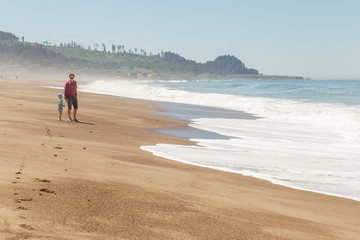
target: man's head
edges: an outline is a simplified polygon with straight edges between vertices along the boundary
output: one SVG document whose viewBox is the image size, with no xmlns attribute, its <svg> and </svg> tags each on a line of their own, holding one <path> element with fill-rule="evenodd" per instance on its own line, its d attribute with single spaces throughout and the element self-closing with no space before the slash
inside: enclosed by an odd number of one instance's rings
<svg viewBox="0 0 360 240">
<path fill-rule="evenodd" d="M 72 80 L 75 78 L 75 74 L 71 73 L 69 75 L 69 79 Z"/>
</svg>

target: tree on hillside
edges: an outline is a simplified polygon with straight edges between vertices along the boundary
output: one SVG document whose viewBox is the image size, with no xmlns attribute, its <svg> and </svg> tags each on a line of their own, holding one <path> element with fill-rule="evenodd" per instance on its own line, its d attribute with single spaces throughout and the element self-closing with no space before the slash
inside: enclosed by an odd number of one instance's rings
<svg viewBox="0 0 360 240">
<path fill-rule="evenodd" d="M 197 63 L 194 61 L 188 60 L 181 56 L 175 53 L 169 52 L 171 51 L 163 52 L 163 51 L 157 55 L 166 61 L 170 63 L 177 64 L 186 64 L 190 65 L 195 64 Z"/>
<path fill-rule="evenodd" d="M 142 49 L 135 48 L 126 50 L 124 45 L 118 45 L 112 44 L 110 49 L 114 52 L 123 53 L 116 56 L 107 51 L 105 43 L 99 44 L 94 42 L 94 51 L 89 45 L 87 50 L 82 46 L 74 41 L 60 44 L 61 49 L 47 41 L 42 44 L 36 43 L 25 42 L 23 36 L 19 42 L 17 37 L 10 33 L 0 32 L 0 61 L 11 61 L 18 60 L 33 64 L 38 64 L 42 66 L 61 66 L 71 69 L 86 69 L 106 71 L 111 70 L 112 73 L 145 73 L 168 74 L 173 75 L 195 77 L 234 77 L 244 74 L 259 74 L 258 70 L 246 68 L 244 63 L 239 59 L 233 56 L 227 55 L 219 56 L 213 61 L 209 61 L 205 63 L 199 63 L 185 58 L 175 53 L 169 51 L 156 54 L 152 53 L 148 54 Z M 140 55 L 130 55 L 134 53 Z M 97 51 L 105 51 L 103 53 Z"/>
<path fill-rule="evenodd" d="M 216 58 L 215 61 L 210 61 L 206 62 L 204 66 L 205 70 L 206 71 L 215 73 L 224 76 L 229 74 L 233 75 L 246 74 L 258 74 L 258 71 L 253 69 L 247 69 L 242 61 L 238 59 L 234 56 L 227 55 L 223 55 Z"/>
<path fill-rule="evenodd" d="M 6 32 L 0 31 L 0 41 L 6 40 L 17 41 L 18 41 L 19 38 L 14 35 L 14 34 Z"/>
</svg>

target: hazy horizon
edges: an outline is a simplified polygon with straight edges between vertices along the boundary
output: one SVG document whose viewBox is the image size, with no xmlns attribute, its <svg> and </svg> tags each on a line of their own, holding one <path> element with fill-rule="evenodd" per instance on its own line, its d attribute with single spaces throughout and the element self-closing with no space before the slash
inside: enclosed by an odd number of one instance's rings
<svg viewBox="0 0 360 240">
<path fill-rule="evenodd" d="M 164 51 L 172 51 L 186 58 L 200 62 L 214 60 L 217 56 L 226 54 L 233 55 L 243 61 L 248 68 L 254 68 L 264 75 L 289 75 L 315 79 L 360 79 L 360 69 L 358 65 L 360 58 L 360 33 L 356 30 L 360 23 L 360 17 L 356 10 L 360 8 L 360 2 L 351 0 L 343 1 L 287 1 L 283 0 L 267 1 L 229 1 L 166 1 L 162 0 L 148 1 L 143 0 L 131 1 L 116 1 L 106 0 L 101 2 L 91 1 L 84 3 L 68 1 L 4 1 L 0 0 L 3 11 L 0 17 L 0 30 L 13 33 L 20 38 L 24 35 L 25 41 L 41 43 L 47 41 L 57 45 L 74 41 L 81 44 L 86 48 L 90 45 L 93 50 L 94 43 L 105 43 L 108 49 L 112 44 L 125 45 L 126 49 L 143 49 L 148 52 L 157 53 Z"/>
</svg>

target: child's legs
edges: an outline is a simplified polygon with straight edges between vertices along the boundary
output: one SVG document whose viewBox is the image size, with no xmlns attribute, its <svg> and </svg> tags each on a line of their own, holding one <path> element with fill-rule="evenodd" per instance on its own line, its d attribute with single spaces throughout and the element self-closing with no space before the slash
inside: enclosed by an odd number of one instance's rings
<svg viewBox="0 0 360 240">
<path fill-rule="evenodd" d="M 62 108 L 58 108 L 59 116 L 59 120 L 61 120 L 62 113 L 63 109 Z"/>
</svg>

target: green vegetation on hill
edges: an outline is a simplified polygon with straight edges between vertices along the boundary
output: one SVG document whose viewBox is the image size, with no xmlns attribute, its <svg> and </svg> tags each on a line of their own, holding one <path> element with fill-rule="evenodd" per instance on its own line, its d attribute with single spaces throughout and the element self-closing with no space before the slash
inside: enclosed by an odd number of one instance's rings
<svg viewBox="0 0 360 240">
<path fill-rule="evenodd" d="M 23 36 L 21 41 L 13 34 L 0 31 L 0 62 L 9 62 L 17 64 L 24 64 L 29 67 L 55 67 L 59 69 L 70 69 L 129 77 L 158 78 L 184 78 L 188 79 L 195 78 L 232 78 L 255 77 L 262 77 L 256 69 L 247 69 L 242 61 L 233 56 L 227 55 L 219 56 L 213 61 L 209 61 L 205 63 L 198 63 L 171 52 L 162 52 L 156 55 L 148 54 L 142 49 L 139 54 L 136 49 L 126 51 L 123 45 L 112 45 L 112 52 L 106 50 L 106 46 L 102 43 L 102 50 L 98 50 L 100 45 L 96 44 L 95 50 L 87 49 L 77 44 L 73 41 L 67 44 L 60 44 L 60 46 L 53 46 L 46 41 L 42 44 L 25 42 Z"/>
<path fill-rule="evenodd" d="M 12 41 L 14 41 L 12 40 L 17 41 L 19 38 L 14 35 L 14 34 L 6 32 L 0 31 L 0 41 L 8 40 Z"/>
</svg>

